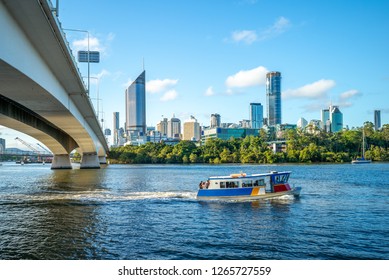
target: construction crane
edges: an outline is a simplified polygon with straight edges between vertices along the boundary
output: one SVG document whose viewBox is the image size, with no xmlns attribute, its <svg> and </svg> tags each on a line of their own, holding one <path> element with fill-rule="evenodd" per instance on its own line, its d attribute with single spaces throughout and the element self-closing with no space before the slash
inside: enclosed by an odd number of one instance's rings
<svg viewBox="0 0 389 280">
<path fill-rule="evenodd" d="M 18 137 L 16 137 L 15 140 L 17 140 L 29 148 L 37 154 L 37 158 L 38 162 L 39 162 L 43 161 L 41 159 L 41 151 L 40 151 L 33 146 L 29 143 Z"/>
<path fill-rule="evenodd" d="M 17 140 L 29 148 L 33 151 L 37 153 L 39 156 L 40 152 L 39 150 L 38 150 L 30 144 L 27 142 L 18 137 L 16 137 L 15 140 Z"/>
<path fill-rule="evenodd" d="M 36 144 L 46 152 L 51 155 L 52 155 L 52 152 L 48 150 L 48 149 L 42 146 L 42 145 L 38 143 Z"/>
</svg>

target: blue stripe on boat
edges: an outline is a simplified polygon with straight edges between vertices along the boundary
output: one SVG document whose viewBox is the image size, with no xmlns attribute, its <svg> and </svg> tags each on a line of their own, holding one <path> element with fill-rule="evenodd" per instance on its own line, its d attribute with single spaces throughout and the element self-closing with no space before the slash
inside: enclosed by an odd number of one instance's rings
<svg viewBox="0 0 389 280">
<path fill-rule="evenodd" d="M 238 188 L 218 189 L 200 189 L 198 192 L 197 196 L 201 197 L 202 196 L 210 196 L 208 197 L 217 196 L 246 196 L 244 195 L 250 196 L 252 192 L 253 188 L 248 187 L 246 188 Z"/>
</svg>

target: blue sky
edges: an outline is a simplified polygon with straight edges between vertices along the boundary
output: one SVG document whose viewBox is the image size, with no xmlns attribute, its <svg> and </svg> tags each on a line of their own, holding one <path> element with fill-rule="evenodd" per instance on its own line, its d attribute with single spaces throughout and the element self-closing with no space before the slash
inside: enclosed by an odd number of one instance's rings
<svg viewBox="0 0 389 280">
<path fill-rule="evenodd" d="M 282 123 L 296 123 L 301 116 L 307 120 L 320 119 L 320 110 L 331 104 L 339 106 L 344 115 L 344 124 L 352 128 L 374 120 L 373 110 L 381 109 L 382 124 L 389 123 L 389 16 L 389 1 L 368 0 L 364 1 L 254 0 L 200 0 L 170 1 L 144 0 L 140 1 L 122 0 L 113 1 L 103 0 L 60 0 L 59 15 L 63 28 L 89 30 L 91 50 L 101 51 L 101 62 L 91 66 L 92 76 L 99 77 L 99 87 L 96 79 L 92 79 L 91 95 L 94 99 L 99 92 L 100 111 L 104 111 L 105 126 L 112 128 L 112 113 L 119 110 L 121 125 L 125 122 L 124 90 L 142 72 L 144 59 L 146 74 L 147 125 L 155 126 L 163 116 L 170 118 L 174 114 L 183 121 L 193 115 L 204 125 L 208 125 L 211 113 L 219 113 L 223 122 L 238 122 L 249 117 L 249 102 L 262 102 L 266 115 L 265 75 L 267 71 L 280 71 L 282 75 Z M 86 33 L 67 31 L 67 37 L 74 51 L 86 48 Z M 86 65 L 79 65 L 83 75 L 87 76 Z"/>
</svg>

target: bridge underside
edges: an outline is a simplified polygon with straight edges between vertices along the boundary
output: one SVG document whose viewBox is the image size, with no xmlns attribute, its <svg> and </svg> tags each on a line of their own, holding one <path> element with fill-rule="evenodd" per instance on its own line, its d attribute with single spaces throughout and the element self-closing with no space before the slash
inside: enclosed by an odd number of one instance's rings
<svg viewBox="0 0 389 280">
<path fill-rule="evenodd" d="M 82 168 L 99 168 L 100 163 L 98 155 L 103 159 L 105 155 L 104 151 L 99 151 L 88 133 L 79 122 L 65 106 L 45 90 L 29 78 L 2 60 L 0 58 L 0 124 L 24 133 L 33 137 L 46 145 L 54 153 L 54 160 L 51 168 L 71 168 L 69 153 L 77 148 L 83 156 Z"/>
<path fill-rule="evenodd" d="M 35 113 L 21 105 L 1 95 L 0 96 L 0 123 L 5 126 L 12 128 L 18 131 L 22 131 L 47 145 L 54 154 L 68 154 L 79 146 L 77 145 L 75 140 L 67 134 Z"/>
</svg>

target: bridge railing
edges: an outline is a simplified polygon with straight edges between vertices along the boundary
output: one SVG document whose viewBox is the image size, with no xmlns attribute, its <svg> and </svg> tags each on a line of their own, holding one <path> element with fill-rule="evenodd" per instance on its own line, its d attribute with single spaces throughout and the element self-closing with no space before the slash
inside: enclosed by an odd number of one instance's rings
<svg viewBox="0 0 389 280">
<path fill-rule="evenodd" d="M 65 43 L 67 50 L 71 55 L 71 58 L 75 67 L 77 71 L 77 73 L 84 86 L 85 92 L 87 92 L 87 87 L 83 79 L 76 59 L 73 53 L 68 40 L 67 41 L 66 33 L 63 31 L 62 24 L 58 18 L 59 17 L 55 16 L 53 17 L 59 27 L 59 29 L 61 33 L 61 35 Z M 46 0 L 52 12 L 55 10 L 51 0 Z"/>
</svg>

